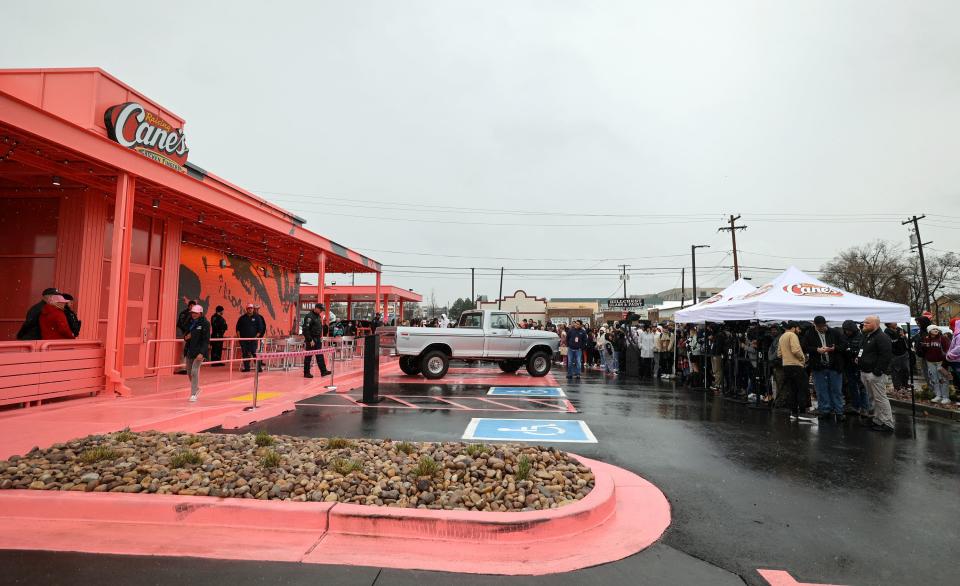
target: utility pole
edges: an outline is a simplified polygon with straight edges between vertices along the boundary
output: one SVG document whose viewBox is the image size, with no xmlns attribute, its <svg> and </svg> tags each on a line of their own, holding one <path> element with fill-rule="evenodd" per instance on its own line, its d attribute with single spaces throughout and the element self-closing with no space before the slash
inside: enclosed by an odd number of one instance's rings
<svg viewBox="0 0 960 586">
<path fill-rule="evenodd" d="M 627 299 L 627 281 L 629 277 L 626 272 L 631 265 L 622 264 L 624 265 L 618 265 L 622 270 L 622 274 L 620 278 L 623 283 L 623 297 Z"/>
<path fill-rule="evenodd" d="M 503 289 L 503 285 L 504 269 L 505 268 L 501 267 L 500 280 L 500 284 L 498 300 L 498 310 L 502 309 Z"/>
<path fill-rule="evenodd" d="M 919 255 L 920 267 L 925 299 L 923 305 L 929 312 L 931 305 L 929 287 L 924 255 L 923 250 L 923 246 L 933 243 L 931 241 L 923 242 L 919 230 L 919 220 L 925 218 L 925 214 L 918 217 L 915 215 L 902 223 L 902 225 L 913 224 L 913 233 L 911 236 L 911 250 L 917 250 Z"/>
<path fill-rule="evenodd" d="M 681 267 L 681 304 L 680 308 L 683 309 L 685 301 L 685 267 Z"/>
<path fill-rule="evenodd" d="M 717 230 L 720 231 L 730 231 L 732 238 L 734 273 L 735 280 L 739 280 L 739 271 L 737 247 L 735 234 L 737 230 L 745 230 L 748 226 L 737 226 L 735 221 L 741 218 L 741 214 L 736 216 L 730 215 L 728 221 L 730 225 L 727 227 L 722 227 Z"/>
<path fill-rule="evenodd" d="M 709 248 L 709 245 L 691 245 L 691 252 L 692 268 L 693 304 L 696 305 L 699 301 L 699 296 L 697 288 L 696 275 L 696 268 L 695 253 L 696 249 L 701 248 Z"/>
<path fill-rule="evenodd" d="M 476 304 L 475 291 L 475 268 L 471 268 L 471 302 L 473 308 Z"/>
</svg>

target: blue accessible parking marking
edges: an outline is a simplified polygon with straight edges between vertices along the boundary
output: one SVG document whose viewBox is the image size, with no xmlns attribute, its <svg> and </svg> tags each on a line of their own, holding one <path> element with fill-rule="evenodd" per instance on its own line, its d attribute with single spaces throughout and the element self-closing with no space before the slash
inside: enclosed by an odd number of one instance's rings
<svg viewBox="0 0 960 586">
<path fill-rule="evenodd" d="M 508 419 L 472 418 L 462 437 L 465 440 L 492 440 L 546 442 L 575 443 L 597 443 L 597 439 L 583 420 Z"/>
<path fill-rule="evenodd" d="M 487 394 L 489 396 L 505 396 L 528 397 L 546 397 L 550 398 L 557 397 L 566 397 L 564 391 L 559 387 L 513 387 L 495 386 L 490 388 Z"/>
</svg>

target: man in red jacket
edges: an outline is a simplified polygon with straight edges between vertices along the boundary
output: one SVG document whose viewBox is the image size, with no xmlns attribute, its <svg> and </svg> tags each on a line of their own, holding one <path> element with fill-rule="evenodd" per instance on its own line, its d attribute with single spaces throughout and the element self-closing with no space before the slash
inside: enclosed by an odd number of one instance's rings
<svg viewBox="0 0 960 586">
<path fill-rule="evenodd" d="M 66 303 L 66 299 L 59 294 L 49 296 L 49 300 L 43 306 L 40 313 L 39 319 L 41 338 L 45 340 L 62 339 L 74 339 L 75 336 L 71 329 L 64 310 Z"/>
</svg>

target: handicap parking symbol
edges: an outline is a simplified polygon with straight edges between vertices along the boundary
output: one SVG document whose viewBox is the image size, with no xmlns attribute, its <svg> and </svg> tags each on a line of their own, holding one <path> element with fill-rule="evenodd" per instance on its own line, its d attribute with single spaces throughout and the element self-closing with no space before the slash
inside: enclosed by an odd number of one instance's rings
<svg viewBox="0 0 960 586">
<path fill-rule="evenodd" d="M 569 443 L 597 443 L 596 438 L 583 420 L 504 419 L 475 418 L 470 421 L 462 437 L 465 440 L 492 440 Z"/>
<path fill-rule="evenodd" d="M 487 394 L 489 396 L 521 397 L 540 398 L 558 398 L 566 396 L 561 387 L 513 387 L 495 386 L 490 388 Z"/>
</svg>

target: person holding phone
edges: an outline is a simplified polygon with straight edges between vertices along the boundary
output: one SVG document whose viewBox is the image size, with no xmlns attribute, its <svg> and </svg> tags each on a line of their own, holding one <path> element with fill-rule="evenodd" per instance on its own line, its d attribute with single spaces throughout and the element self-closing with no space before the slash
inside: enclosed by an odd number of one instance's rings
<svg viewBox="0 0 960 586">
<path fill-rule="evenodd" d="M 808 357 L 807 362 L 812 373 L 818 402 L 818 415 L 822 418 L 832 418 L 839 422 L 844 420 L 844 402 L 842 380 L 843 365 L 841 356 L 845 339 L 841 332 L 828 326 L 826 319 L 822 316 L 815 316 L 814 327 L 807 331 L 803 340 L 803 348 Z"/>
</svg>

